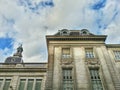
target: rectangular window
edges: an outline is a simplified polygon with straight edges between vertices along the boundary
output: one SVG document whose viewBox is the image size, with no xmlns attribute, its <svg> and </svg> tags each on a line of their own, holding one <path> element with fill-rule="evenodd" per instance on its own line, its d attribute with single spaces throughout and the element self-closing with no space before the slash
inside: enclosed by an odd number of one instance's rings
<svg viewBox="0 0 120 90">
<path fill-rule="evenodd" d="M 90 69 L 91 81 L 92 86 L 92 90 L 103 90 L 102 83 L 100 78 L 98 69 Z"/>
<path fill-rule="evenodd" d="M 41 79 L 36 79 L 35 90 L 41 90 Z"/>
<path fill-rule="evenodd" d="M 120 51 L 114 51 L 115 58 L 116 60 L 120 60 Z"/>
<path fill-rule="evenodd" d="M 93 51 L 93 49 L 86 48 L 88 49 L 85 49 L 86 58 L 95 58 Z"/>
<path fill-rule="evenodd" d="M 27 87 L 27 90 L 41 90 L 41 84 L 42 80 L 40 79 L 20 79 L 19 87 L 18 90 L 26 90 L 25 87 Z"/>
<path fill-rule="evenodd" d="M 24 90 L 25 86 L 26 79 L 20 79 L 19 90 Z"/>
<path fill-rule="evenodd" d="M 70 48 L 63 48 L 62 51 L 62 58 L 65 59 L 70 58 Z"/>
<path fill-rule="evenodd" d="M 3 81 L 3 79 L 0 79 L 0 88 L 1 88 Z"/>
<path fill-rule="evenodd" d="M 28 79 L 27 88 L 27 90 L 32 90 L 33 86 L 34 79 Z"/>
<path fill-rule="evenodd" d="M 72 73 L 72 69 L 63 69 L 63 90 L 74 90 L 74 87 Z"/>
<path fill-rule="evenodd" d="M 11 79 L 5 79 L 5 81 L 4 85 L 3 90 L 8 90 L 10 86 Z"/>
</svg>

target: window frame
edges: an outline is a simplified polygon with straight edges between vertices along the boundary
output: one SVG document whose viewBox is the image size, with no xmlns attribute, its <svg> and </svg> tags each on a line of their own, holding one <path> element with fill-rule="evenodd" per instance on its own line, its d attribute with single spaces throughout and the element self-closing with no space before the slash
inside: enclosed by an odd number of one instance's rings
<svg viewBox="0 0 120 90">
<path fill-rule="evenodd" d="M 120 50 L 113 50 L 114 58 L 116 61 L 120 61 Z"/>
<path fill-rule="evenodd" d="M 17 90 L 19 90 L 20 82 L 20 80 L 24 79 L 25 80 L 25 84 L 24 89 L 21 90 L 29 90 L 27 89 L 28 83 L 29 80 L 33 80 L 33 83 L 32 90 L 35 90 L 36 89 L 36 85 L 37 81 L 36 83 L 37 80 L 41 80 L 41 89 L 40 90 L 42 89 L 42 84 L 43 78 L 39 77 L 20 77 L 19 80 L 18 87 L 17 85 Z"/>
<path fill-rule="evenodd" d="M 101 72 L 99 67 L 89 67 L 88 69 L 89 73 L 89 77 L 91 85 L 90 83 L 90 86 L 91 90 L 95 90 L 93 88 L 92 81 L 91 76 L 92 78 L 90 70 L 97 70 L 98 71 L 99 81 L 101 82 L 102 90 L 105 90 L 104 83 L 105 85 L 102 75 L 101 77 Z M 97 89 L 96 88 L 96 90 L 97 90 Z"/>
<path fill-rule="evenodd" d="M 11 80 L 12 82 L 12 77 L 0 77 L 1 80 L 3 80 L 1 85 L 0 88 L 3 90 L 5 86 L 6 80 L 10 80 L 9 86 L 8 89 L 10 88 Z"/>
<path fill-rule="evenodd" d="M 60 31 L 60 34 L 63 36 L 69 36 L 70 35 L 70 31 L 66 29 L 64 29 Z"/>
<path fill-rule="evenodd" d="M 85 48 L 85 58 L 88 59 L 95 59 L 96 57 L 95 53 L 94 52 L 93 48 Z"/>
<path fill-rule="evenodd" d="M 62 47 L 61 57 L 63 60 L 68 59 L 72 58 L 71 57 L 71 48 L 69 47 Z M 64 49 L 69 49 L 69 54 L 64 54 Z"/>
<path fill-rule="evenodd" d="M 64 68 L 66 67 L 62 68 L 62 84 L 62 88 L 60 89 L 64 90 L 64 86 L 63 86 L 64 84 L 65 86 L 64 81 L 66 82 L 67 80 L 66 87 L 68 84 L 72 84 L 72 89 L 74 90 L 75 89 L 74 80 L 73 68 L 69 67 L 70 68 Z M 65 71 L 70 70 L 72 70 L 70 72 L 68 71 L 66 75 L 68 75 L 68 73 L 72 73 L 71 74 L 70 76 L 66 76 L 65 78 L 64 74 L 65 74 L 63 71 L 67 70 Z M 73 83 L 68 82 L 71 81 Z M 70 87 L 69 86 L 69 88 L 70 88 Z"/>
</svg>

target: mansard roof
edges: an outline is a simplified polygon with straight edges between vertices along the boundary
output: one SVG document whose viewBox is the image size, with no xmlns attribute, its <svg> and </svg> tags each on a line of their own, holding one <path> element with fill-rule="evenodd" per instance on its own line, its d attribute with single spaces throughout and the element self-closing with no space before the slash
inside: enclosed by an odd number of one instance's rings
<svg viewBox="0 0 120 90">
<path fill-rule="evenodd" d="M 105 41 L 107 36 L 108 35 L 95 35 L 90 32 L 86 29 L 78 30 L 73 30 L 61 29 L 63 30 L 58 30 L 58 32 L 56 34 L 52 35 L 47 35 L 46 37 L 47 41 L 51 40 L 54 41 L 52 40 L 57 41 L 82 41 L 80 40 L 85 41 L 87 41 L 85 40 L 90 41 Z"/>
<path fill-rule="evenodd" d="M 5 61 L 5 63 L 23 63 L 23 61 L 21 57 L 11 56 L 12 57 L 7 57 Z"/>
<path fill-rule="evenodd" d="M 63 30 L 59 30 L 55 35 L 56 36 L 75 36 L 88 35 L 95 35 L 91 33 L 86 29 L 78 30 L 73 30 L 61 29 Z"/>
</svg>

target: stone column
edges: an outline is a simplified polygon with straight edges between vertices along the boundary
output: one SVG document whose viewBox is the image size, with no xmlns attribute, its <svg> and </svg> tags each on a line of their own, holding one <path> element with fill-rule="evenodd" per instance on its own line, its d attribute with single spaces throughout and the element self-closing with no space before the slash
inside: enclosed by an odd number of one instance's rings
<svg viewBox="0 0 120 90">
<path fill-rule="evenodd" d="M 47 77 L 46 83 L 45 90 L 54 90 L 52 89 L 53 83 L 53 74 L 54 60 L 54 48 L 51 44 L 48 48 L 49 49 L 48 52 L 48 64 Z"/>
</svg>

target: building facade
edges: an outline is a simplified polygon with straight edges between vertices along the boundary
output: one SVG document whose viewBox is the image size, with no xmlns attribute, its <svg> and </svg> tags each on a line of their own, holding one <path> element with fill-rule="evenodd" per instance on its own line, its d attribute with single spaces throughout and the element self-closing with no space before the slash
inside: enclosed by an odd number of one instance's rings
<svg viewBox="0 0 120 90">
<path fill-rule="evenodd" d="M 17 51 L 13 56 L 6 58 L 5 63 L 1 63 L 0 66 L 0 90 L 45 90 L 46 73 L 47 69 L 47 63 L 24 63 L 22 59 L 22 53 L 23 49 L 21 45 L 20 47 L 17 48 Z"/>
<path fill-rule="evenodd" d="M 12 57 L 8 57 L 5 61 L 5 63 L 1 63 L 0 66 L 0 90 L 120 90 L 120 44 L 106 44 L 105 41 L 107 36 L 105 35 L 95 35 L 91 33 L 87 30 L 86 29 L 78 30 L 72 30 L 62 29 L 64 30 L 60 30 L 54 35 L 47 35 L 46 37 L 48 53 L 48 63 L 24 63 L 22 59 L 22 50 L 23 52 L 22 46 L 18 47 L 16 52 Z"/>
</svg>

